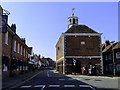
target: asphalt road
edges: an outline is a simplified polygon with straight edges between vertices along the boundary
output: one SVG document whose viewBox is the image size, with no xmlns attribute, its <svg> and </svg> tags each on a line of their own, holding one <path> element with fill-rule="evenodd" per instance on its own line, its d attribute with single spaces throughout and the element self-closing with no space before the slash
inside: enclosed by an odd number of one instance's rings
<svg viewBox="0 0 120 90">
<path fill-rule="evenodd" d="M 98 89 L 94 87 L 79 80 L 77 80 L 73 78 L 68 77 L 61 74 L 56 73 L 51 70 L 46 70 L 42 71 L 37 75 L 33 78 L 31 78 L 25 82 L 20 84 L 20 85 L 13 89 L 16 90 L 101 90 L 99 89 Z M 102 90 L 104 89 L 100 89 Z"/>
</svg>

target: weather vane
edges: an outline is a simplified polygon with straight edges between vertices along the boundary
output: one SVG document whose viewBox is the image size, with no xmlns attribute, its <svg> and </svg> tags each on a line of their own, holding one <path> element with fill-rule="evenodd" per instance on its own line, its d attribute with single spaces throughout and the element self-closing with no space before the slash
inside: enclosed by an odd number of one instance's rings
<svg viewBox="0 0 120 90">
<path fill-rule="evenodd" d="M 74 16 L 74 14 L 75 8 L 72 8 L 72 16 Z"/>
</svg>

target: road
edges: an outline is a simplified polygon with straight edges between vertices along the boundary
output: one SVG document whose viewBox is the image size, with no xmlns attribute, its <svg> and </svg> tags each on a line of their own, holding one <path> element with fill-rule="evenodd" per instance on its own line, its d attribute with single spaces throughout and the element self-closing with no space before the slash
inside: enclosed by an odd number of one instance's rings
<svg viewBox="0 0 120 90">
<path fill-rule="evenodd" d="M 101 90 L 94 87 L 79 80 L 66 76 L 65 76 L 61 74 L 53 72 L 55 71 L 49 70 L 42 70 L 44 71 L 40 71 L 39 74 L 34 77 L 29 79 L 25 82 L 20 84 L 20 85 L 13 89 L 16 90 Z M 108 90 L 107 88 L 106 90 Z"/>
</svg>

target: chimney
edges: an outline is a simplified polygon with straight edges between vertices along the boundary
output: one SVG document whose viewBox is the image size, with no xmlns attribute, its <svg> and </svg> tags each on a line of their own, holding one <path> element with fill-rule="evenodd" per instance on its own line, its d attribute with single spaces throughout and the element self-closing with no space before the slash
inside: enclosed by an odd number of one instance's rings
<svg viewBox="0 0 120 90">
<path fill-rule="evenodd" d="M 25 38 L 22 38 L 22 40 L 25 44 L 26 41 Z"/>
<path fill-rule="evenodd" d="M 108 39 L 105 43 L 105 47 L 106 46 L 110 45 L 110 43 Z"/>
<path fill-rule="evenodd" d="M 13 32 L 16 33 L 16 24 L 12 24 L 11 27 Z"/>
</svg>

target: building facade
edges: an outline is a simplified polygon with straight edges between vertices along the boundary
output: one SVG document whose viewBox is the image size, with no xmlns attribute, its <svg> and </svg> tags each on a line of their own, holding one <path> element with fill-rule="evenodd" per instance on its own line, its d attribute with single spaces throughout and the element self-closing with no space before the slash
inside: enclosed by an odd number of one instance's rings
<svg viewBox="0 0 120 90">
<path fill-rule="evenodd" d="M 29 47 L 26 45 L 25 38 L 21 38 L 17 35 L 16 30 L 16 25 L 14 24 L 13 23 L 10 27 L 7 23 L 6 21 L 6 24 L 3 26 L 2 27 L 6 26 L 5 27 L 4 29 L 3 27 L 1 32 L 0 32 L 2 36 L 2 48 L 1 46 L 2 50 L 2 73 L 3 79 L 8 77 L 11 76 L 16 75 L 20 73 L 28 71 L 29 65 L 28 66 L 29 57 L 31 53 L 32 47 Z M 6 16 L 8 15 L 3 15 L 4 18 L 4 16 L 8 17 Z M 2 18 L 2 19 L 3 21 L 4 19 Z"/>
<path fill-rule="evenodd" d="M 103 43 L 102 48 L 103 60 L 104 74 L 107 75 L 120 75 L 120 42 L 116 42 L 112 43 L 109 41 L 105 41 L 107 42 Z"/>
<path fill-rule="evenodd" d="M 93 66 L 96 67 L 97 72 L 100 73 L 100 72 L 102 68 L 102 60 L 101 37 L 101 33 L 99 33 L 85 25 L 78 25 L 78 17 L 74 16 L 74 12 L 71 17 L 68 18 L 68 29 L 64 34 L 63 32 L 59 39 L 56 45 L 56 70 L 60 72 L 60 73 L 67 74 L 72 74 L 73 72 L 81 74 L 82 72 L 82 68 L 91 69 L 92 69 Z"/>
</svg>

